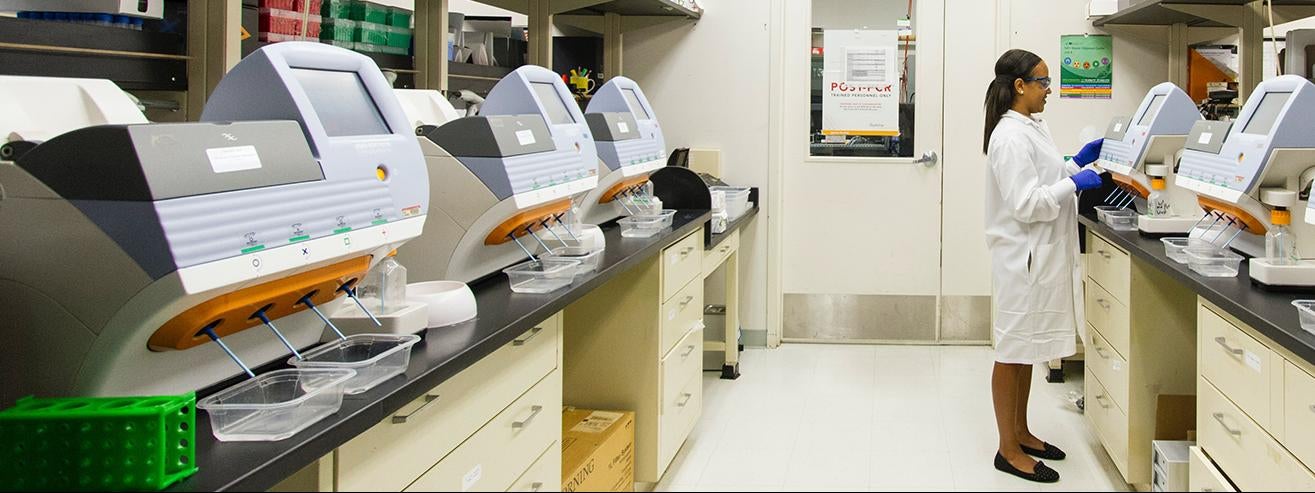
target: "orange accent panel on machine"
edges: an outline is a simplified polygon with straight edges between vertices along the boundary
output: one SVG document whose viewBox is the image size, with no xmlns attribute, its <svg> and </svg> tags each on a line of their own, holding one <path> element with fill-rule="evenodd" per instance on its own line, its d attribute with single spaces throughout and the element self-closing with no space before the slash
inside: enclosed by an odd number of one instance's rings
<svg viewBox="0 0 1315 493">
<path fill-rule="evenodd" d="M 366 274 L 372 257 L 367 255 L 220 295 L 191 308 L 171 319 L 154 332 L 148 341 L 150 350 L 184 350 L 210 342 L 210 338 L 199 331 L 209 326 L 220 338 L 263 324 L 254 314 L 267 306 L 266 314 L 272 321 L 308 309 L 298 302 L 308 294 L 315 293 L 309 299 L 318 306 L 332 301 L 340 295 L 339 287 L 354 280 L 359 280 Z"/>
<path fill-rule="evenodd" d="M 1115 173 L 1111 173 L 1112 179 L 1123 188 L 1133 192 L 1143 199 L 1149 197 L 1150 191 L 1142 185 L 1129 177 Z"/>
<path fill-rule="evenodd" d="M 619 182 L 607 190 L 599 199 L 600 204 L 608 203 L 614 200 L 619 195 L 625 191 L 646 182 L 649 178 L 648 174 L 627 178 Z"/>
<path fill-rule="evenodd" d="M 513 235 L 518 236 L 524 236 L 529 231 L 549 219 L 570 212 L 571 199 L 564 199 L 559 201 L 547 204 L 536 208 L 523 211 L 509 218 L 497 226 L 487 235 L 484 244 L 489 245 L 499 245 L 511 241 L 509 237 Z"/>
<path fill-rule="evenodd" d="M 1264 223 L 1236 205 L 1224 202 L 1208 197 L 1202 196 L 1198 196 L 1198 202 L 1206 212 L 1216 212 L 1232 218 L 1244 224 L 1247 231 L 1254 234 L 1263 235 L 1267 233 L 1267 228 Z"/>
</svg>

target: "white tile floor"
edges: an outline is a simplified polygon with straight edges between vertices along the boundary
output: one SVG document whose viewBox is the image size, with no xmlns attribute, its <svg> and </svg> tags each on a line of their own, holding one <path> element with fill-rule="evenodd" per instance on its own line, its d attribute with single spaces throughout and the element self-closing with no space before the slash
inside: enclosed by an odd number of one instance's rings
<svg viewBox="0 0 1315 493">
<path fill-rule="evenodd" d="M 1031 427 L 1038 436 L 1065 449 L 1068 459 L 1049 464 L 1063 476 L 1058 484 L 1041 486 L 994 471 L 992 464 L 997 441 L 989 388 L 992 354 L 988 347 L 866 346 L 792 344 L 773 350 L 747 350 L 742 357 L 743 376 L 737 381 L 720 380 L 715 373 L 705 373 L 705 404 L 703 417 L 655 491 L 1126 491 L 1125 484 L 1076 409 L 1066 400 L 1069 391 L 1081 391 L 1081 375 L 1071 371 L 1065 384 L 1047 384 L 1041 368 L 1036 369 L 1031 406 Z"/>
</svg>

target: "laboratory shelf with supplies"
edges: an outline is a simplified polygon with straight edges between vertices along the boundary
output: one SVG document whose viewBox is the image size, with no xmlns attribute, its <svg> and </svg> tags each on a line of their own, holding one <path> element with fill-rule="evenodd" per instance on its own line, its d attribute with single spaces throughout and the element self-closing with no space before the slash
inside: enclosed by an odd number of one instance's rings
<svg viewBox="0 0 1315 493">
<path fill-rule="evenodd" d="M 273 442 L 220 442 L 213 438 L 208 420 L 198 419 L 196 460 L 199 471 L 193 476 L 171 487 L 169 491 L 267 490 L 360 436 L 416 400 L 425 397 L 427 391 L 452 379 L 499 349 L 510 344 L 600 286 L 640 265 L 676 241 L 703 227 L 710 217 L 710 211 L 682 210 L 675 215 L 673 227 L 661 234 L 645 239 L 622 238 L 615 224 L 603 226 L 608 247 L 596 272 L 581 277 L 569 288 L 542 295 L 513 294 L 505 276 L 495 275 L 471 284 L 480 308 L 478 318 L 452 326 L 428 330 L 413 348 L 410 364 L 403 376 L 386 381 L 360 395 L 345 397 L 340 411 L 286 440 Z M 227 387 L 228 382 L 222 382 L 200 395 Z"/>
<path fill-rule="evenodd" d="M 1223 23 L 1191 12 L 1195 7 L 1236 7 L 1251 3 L 1250 0 L 1149 0 L 1135 3 L 1111 15 L 1105 16 L 1092 23 L 1098 27 L 1109 25 L 1132 25 L 1165 26 L 1177 24 L 1184 24 L 1190 27 L 1229 27 Z M 1315 6 L 1315 1 L 1307 0 L 1273 0 L 1277 16 L 1284 8 L 1297 7 L 1305 8 Z"/>
</svg>

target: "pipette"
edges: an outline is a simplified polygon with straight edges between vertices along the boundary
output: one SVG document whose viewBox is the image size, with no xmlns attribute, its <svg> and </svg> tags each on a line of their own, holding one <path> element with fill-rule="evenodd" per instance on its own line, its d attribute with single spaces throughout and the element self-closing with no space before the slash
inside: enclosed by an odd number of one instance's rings
<svg viewBox="0 0 1315 493">
<path fill-rule="evenodd" d="M 556 221 L 560 223 L 560 220 L 555 216 L 550 219 L 545 219 L 542 224 L 549 233 L 558 241 L 564 246 L 569 245 L 561 237 L 552 227 L 549 223 L 551 221 Z"/>
<path fill-rule="evenodd" d="M 298 302 L 305 305 L 311 310 L 342 340 L 347 340 L 346 336 L 318 309 L 318 307 L 313 304 L 310 299 L 310 295 L 307 295 Z"/>
<path fill-rule="evenodd" d="M 218 344 L 225 353 L 249 376 L 254 378 L 255 376 L 251 369 L 241 361 L 241 360 L 226 344 L 222 342 L 221 338 L 213 331 L 212 327 L 208 326 L 201 331 L 211 338 L 214 342 Z"/>
<path fill-rule="evenodd" d="M 544 249 L 545 253 L 551 252 L 551 248 L 537 235 L 531 227 L 527 227 L 527 231 Z"/>
<path fill-rule="evenodd" d="M 525 247 L 513 233 L 509 233 L 508 236 L 517 246 L 521 248 L 523 252 L 527 254 L 528 258 L 532 261 L 539 261 L 530 250 Z"/>
<path fill-rule="evenodd" d="M 1219 239 L 1219 238 L 1236 224 L 1236 218 L 1229 217 L 1229 222 L 1220 232 L 1216 234 L 1216 236 L 1209 241 L 1212 243 Z"/>
<path fill-rule="evenodd" d="M 1238 231 L 1220 248 L 1228 248 L 1235 239 L 1243 232 L 1247 230 L 1247 226 L 1245 222 L 1240 225 Z"/>
<path fill-rule="evenodd" d="M 356 290 L 348 284 L 345 284 L 338 289 L 345 293 L 348 297 L 354 301 L 357 305 L 377 327 L 383 327 L 382 323 L 367 309 L 361 300 L 357 297 Z"/>
<path fill-rule="evenodd" d="M 262 309 L 255 314 L 255 317 L 259 319 L 269 328 L 273 331 L 278 338 L 292 353 L 300 361 L 302 357 L 292 344 L 286 339 L 267 316 L 264 309 Z"/>
</svg>

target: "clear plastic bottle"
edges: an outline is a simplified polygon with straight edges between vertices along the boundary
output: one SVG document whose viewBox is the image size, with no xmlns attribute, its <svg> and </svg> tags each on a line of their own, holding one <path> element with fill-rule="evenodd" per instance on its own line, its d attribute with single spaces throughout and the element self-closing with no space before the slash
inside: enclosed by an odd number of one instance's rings
<svg viewBox="0 0 1315 493">
<path fill-rule="evenodd" d="M 392 313 L 404 307 L 406 303 L 407 270 L 391 254 L 370 271 L 362 282 L 359 295 L 363 303 L 370 309 L 376 311 L 375 315 L 384 315 Z"/>
<path fill-rule="evenodd" d="M 1266 256 L 1269 262 L 1274 265 L 1295 265 L 1301 260 L 1296 247 L 1296 239 L 1289 227 L 1291 220 L 1291 213 L 1284 209 L 1277 209 L 1271 212 L 1271 220 L 1272 226 L 1266 234 Z"/>
<path fill-rule="evenodd" d="M 1154 177 L 1150 180 L 1152 189 L 1147 200 L 1147 206 L 1146 216 L 1161 217 L 1173 215 L 1171 203 L 1169 200 L 1168 194 L 1164 191 L 1166 187 L 1165 179 L 1161 177 Z"/>
</svg>

